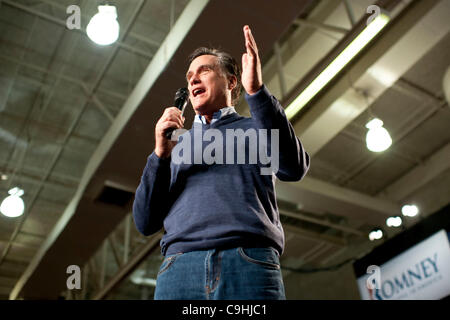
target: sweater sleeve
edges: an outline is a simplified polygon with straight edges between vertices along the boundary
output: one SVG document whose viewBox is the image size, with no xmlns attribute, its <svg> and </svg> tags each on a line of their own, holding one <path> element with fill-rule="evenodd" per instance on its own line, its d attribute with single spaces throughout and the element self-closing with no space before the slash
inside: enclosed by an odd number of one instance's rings
<svg viewBox="0 0 450 320">
<path fill-rule="evenodd" d="M 271 95 L 264 84 L 263 87 L 256 93 L 252 95 L 245 94 L 245 97 L 250 107 L 250 112 L 252 117 L 257 124 L 258 128 L 270 130 L 275 129 L 279 129 L 279 167 L 276 173 L 277 178 L 283 181 L 298 181 L 305 175 L 309 168 L 310 162 L 310 158 L 308 154 L 304 149 L 299 139 L 296 137 L 294 129 L 285 114 L 284 110 L 279 102 L 275 97 Z"/>
<path fill-rule="evenodd" d="M 147 236 L 156 232 L 162 228 L 164 219 L 169 209 L 169 191 L 171 174 L 170 169 L 170 159 L 161 159 L 153 152 L 148 158 L 141 179 L 140 183 L 136 191 L 133 206 L 133 215 L 136 227 L 143 235 Z"/>
</svg>

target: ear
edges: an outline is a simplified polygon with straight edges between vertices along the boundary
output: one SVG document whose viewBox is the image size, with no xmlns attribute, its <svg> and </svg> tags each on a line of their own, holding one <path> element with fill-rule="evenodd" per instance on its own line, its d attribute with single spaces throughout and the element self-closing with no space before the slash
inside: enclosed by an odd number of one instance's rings
<svg viewBox="0 0 450 320">
<path fill-rule="evenodd" d="M 228 79 L 228 88 L 229 90 L 233 90 L 236 86 L 237 84 L 237 80 L 236 76 L 230 76 Z"/>
</svg>

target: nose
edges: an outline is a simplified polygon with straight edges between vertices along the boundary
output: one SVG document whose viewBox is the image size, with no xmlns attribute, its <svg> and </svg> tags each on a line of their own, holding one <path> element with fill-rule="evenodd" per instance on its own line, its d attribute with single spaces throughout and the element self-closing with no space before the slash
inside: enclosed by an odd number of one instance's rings
<svg viewBox="0 0 450 320">
<path fill-rule="evenodd" d="M 189 80 L 189 85 L 192 86 L 196 84 L 200 83 L 200 78 L 199 78 L 197 73 L 194 73 Z"/>
</svg>

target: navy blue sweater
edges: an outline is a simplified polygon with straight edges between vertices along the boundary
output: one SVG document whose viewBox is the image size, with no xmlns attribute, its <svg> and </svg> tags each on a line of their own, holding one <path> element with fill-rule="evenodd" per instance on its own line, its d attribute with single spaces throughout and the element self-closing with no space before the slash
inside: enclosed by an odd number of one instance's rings
<svg viewBox="0 0 450 320">
<path fill-rule="evenodd" d="M 273 175 L 261 175 L 262 162 L 250 163 L 248 156 L 244 164 L 236 164 L 218 163 L 208 164 L 203 161 L 199 164 L 175 163 L 173 153 L 170 159 L 161 159 L 154 152 L 149 156 L 139 185 L 136 191 L 133 207 L 133 216 L 137 229 L 146 236 L 155 233 L 163 227 L 165 231 L 161 241 L 161 251 L 163 255 L 189 251 L 242 246 L 262 247 L 273 246 L 281 255 L 284 248 L 284 234 L 280 221 L 275 192 L 275 176 L 282 181 L 299 181 L 309 169 L 309 157 L 302 146 L 277 99 L 264 86 L 255 95 L 244 95 L 250 107 L 251 118 L 243 117 L 235 113 L 227 115 L 210 125 L 195 122 L 188 134 L 193 139 L 193 130 L 203 129 L 202 133 L 213 128 L 223 133 L 224 155 L 225 160 L 226 129 L 269 129 L 277 129 L 279 133 L 279 168 Z M 202 141 L 203 149 L 210 143 Z M 247 139 L 244 149 L 249 150 Z M 183 134 L 180 139 L 185 139 L 187 135 Z M 268 156 L 270 153 L 270 138 L 269 143 Z"/>
</svg>

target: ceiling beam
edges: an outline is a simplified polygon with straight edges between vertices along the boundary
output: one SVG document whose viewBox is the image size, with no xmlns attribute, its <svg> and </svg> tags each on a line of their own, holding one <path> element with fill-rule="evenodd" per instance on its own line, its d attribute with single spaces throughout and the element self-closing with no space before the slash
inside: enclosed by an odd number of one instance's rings
<svg viewBox="0 0 450 320">
<path fill-rule="evenodd" d="M 53 172 L 50 182 L 51 183 L 53 182 L 67 185 L 68 186 L 72 186 L 79 183 L 79 178 L 77 177 L 64 174 L 60 173 Z M 36 177 L 42 174 L 42 168 L 33 166 L 28 164 L 25 166 L 23 166 L 22 171 L 27 175 L 31 177 L 29 178 Z M 9 175 L 9 171 L 10 172 L 14 171 L 14 164 L 12 165 L 4 161 L 0 163 L 0 170 L 2 170 L 2 173 Z M 59 182 L 64 180 L 68 181 L 70 182 Z M 55 181 L 57 179 L 60 181 Z"/>
<path fill-rule="evenodd" d="M 380 195 L 396 201 L 401 201 L 406 199 L 411 194 L 437 177 L 450 168 L 450 143 L 447 143 L 446 145 L 426 159 L 422 164 L 418 165 L 411 170 L 399 179 L 386 188 Z"/>
<path fill-rule="evenodd" d="M 313 19 L 305 19 L 299 18 L 294 21 L 295 26 L 296 25 L 312 27 L 316 29 L 321 30 L 335 32 L 339 33 L 346 34 L 351 30 L 337 26 L 334 26 L 326 24 L 316 21 Z"/>
<path fill-rule="evenodd" d="M 40 184 L 42 179 L 39 175 L 28 172 L 24 166 L 20 167 L 20 172 L 16 172 L 15 175 L 19 176 L 21 182 L 24 182 L 34 184 Z M 53 188 L 59 188 L 71 190 L 76 189 L 78 184 L 74 183 L 68 183 L 52 180 L 48 180 L 43 182 L 43 186 Z M 5 174 L 9 171 L 7 167 L 0 164 L 0 173 Z M 8 180 L 12 178 L 8 176 Z"/>
<path fill-rule="evenodd" d="M 94 294 L 93 300 L 100 300 L 105 298 L 113 289 L 133 272 L 153 251 L 157 249 L 162 236 L 162 232 L 153 235 L 149 238 L 147 242 L 127 263 L 122 266 L 119 266 L 119 269 L 114 276 L 110 279 L 107 284 Z"/>
<path fill-rule="evenodd" d="M 41 130 L 44 136 L 47 135 L 53 138 L 46 141 L 42 141 L 45 139 L 40 139 L 34 136 L 34 141 L 45 142 L 51 143 L 53 145 L 58 146 L 62 146 L 54 141 L 57 140 L 59 136 L 63 136 L 64 134 L 63 128 L 50 124 L 46 123 L 33 119 L 28 119 L 30 131 L 34 131 L 32 130 L 35 129 Z M 7 119 L 9 124 L 15 123 L 19 128 L 19 124 L 26 120 L 27 118 L 13 114 L 3 111 L 1 113 L 2 118 Z M 100 140 L 95 139 L 75 133 L 71 137 L 82 141 L 95 147 L 100 141 Z M 0 137 L 2 137 L 9 142 L 18 138 L 18 137 L 9 132 L 5 129 L 0 129 Z M 78 148 L 78 150 L 66 145 L 65 148 L 72 151 L 77 152 L 81 151 Z M 24 145 L 21 146 L 25 147 Z"/>
<path fill-rule="evenodd" d="M 11 57 L 0 54 L 0 59 L 6 60 L 17 64 L 24 67 L 37 71 L 50 76 L 59 77 L 64 80 L 70 83 L 78 85 L 81 89 L 86 83 L 81 80 L 62 74 L 60 75 L 47 69 L 40 66 Z M 113 91 L 101 88 L 97 88 L 97 92 L 121 100 L 121 102 L 126 100 L 127 96 L 121 94 Z M 26 82 L 36 84 L 42 87 L 43 83 L 41 81 L 33 80 L 33 79 L 18 75 L 18 77 Z M 60 63 L 66 63 L 65 61 Z"/>
<path fill-rule="evenodd" d="M 277 182 L 277 196 L 283 200 L 293 203 L 302 203 L 302 199 L 296 191 L 304 190 L 326 198 L 330 198 L 335 200 L 371 210 L 371 212 L 376 212 L 384 216 L 388 215 L 397 214 L 400 212 L 400 206 L 395 202 L 385 199 L 370 196 L 366 194 L 342 187 L 307 176 L 306 176 L 299 182 Z M 331 212 L 336 213 L 333 208 L 329 208 Z M 307 199 L 303 199 L 305 202 Z"/>
<path fill-rule="evenodd" d="M 285 279 L 291 274 L 293 269 L 298 269 L 302 266 L 306 264 L 314 258 L 314 256 L 322 254 L 326 251 L 333 247 L 328 243 L 325 243 L 321 242 L 314 246 L 313 246 L 308 250 L 296 258 L 296 260 L 288 260 L 288 269 L 283 270 L 283 279 Z M 342 250 L 346 247 L 341 247 Z"/>
<path fill-rule="evenodd" d="M 436 108 L 440 108 L 443 103 L 446 103 L 445 99 L 442 98 L 411 82 L 404 78 L 400 78 L 393 84 L 392 88 L 419 101 L 425 101 L 430 100 L 431 104 Z"/>
<path fill-rule="evenodd" d="M 345 239 L 325 234 L 314 232 L 310 230 L 303 228 L 287 224 L 283 224 L 283 228 L 286 232 L 290 232 L 300 237 L 311 240 L 318 241 L 334 245 L 335 246 L 342 247 L 347 245 L 347 241 Z"/>
<path fill-rule="evenodd" d="M 15 246 L 16 246 L 24 248 L 33 250 L 37 250 L 39 247 L 39 245 L 42 241 L 42 239 L 41 239 L 38 244 L 35 244 L 33 245 L 29 243 L 23 243 L 17 242 L 17 241 L 12 244 Z M 3 245 L 8 243 L 9 239 L 6 238 L 6 236 L 3 240 L 1 236 L 0 237 L 0 245 Z"/>
<path fill-rule="evenodd" d="M 283 209 L 279 209 L 280 214 L 288 217 L 296 219 L 301 221 L 305 221 L 319 225 L 326 226 L 331 228 L 349 233 L 360 236 L 365 236 L 365 233 L 347 226 L 329 222 L 329 221 L 324 220 L 316 218 L 313 218 L 299 212 L 294 212 Z"/>
</svg>

